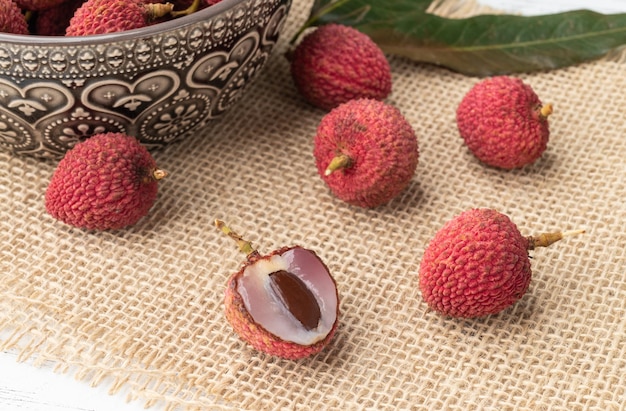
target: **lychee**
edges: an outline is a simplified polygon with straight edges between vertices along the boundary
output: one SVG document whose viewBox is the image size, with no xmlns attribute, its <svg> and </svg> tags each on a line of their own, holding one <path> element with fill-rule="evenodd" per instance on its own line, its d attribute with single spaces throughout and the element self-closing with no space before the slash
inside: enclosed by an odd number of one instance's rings
<svg viewBox="0 0 626 411">
<path fill-rule="evenodd" d="M 471 152 L 480 160 L 489 165 L 504 169 L 520 168 L 537 160 L 546 149 L 550 134 L 548 120 L 553 108 L 551 104 L 543 105 L 531 86 L 526 84 L 520 79 L 507 76 L 498 76 L 483 80 L 474 85 L 464 97 L 457 108 L 456 119 L 459 132 Z"/>
<path fill-rule="evenodd" d="M 0 0 L 0 32 L 15 34 L 29 34 L 28 25 L 25 16 L 17 4 L 12 0 Z"/>
<path fill-rule="evenodd" d="M 456 317 L 472 318 L 495 314 L 511 306 L 525 294 L 529 286 L 531 278 L 531 268 L 528 251 L 538 247 L 548 246 L 566 236 L 582 233 L 583 231 L 573 231 L 542 234 L 538 236 L 524 237 L 513 222 L 505 215 L 495 210 L 487 208 L 478 208 L 466 211 L 446 223 L 434 236 L 425 250 L 419 271 L 419 284 L 423 298 L 431 308 L 445 315 Z"/>
<path fill-rule="evenodd" d="M 391 93 L 392 83 L 390 66 L 381 49 L 365 34 L 351 27 L 337 24 L 329 24 L 320 27 L 305 36 L 289 56 L 291 60 L 291 73 L 296 86 L 303 97 L 313 105 L 328 110 L 350 100 L 360 98 L 384 99 Z"/>
<path fill-rule="evenodd" d="M 247 241 L 234 232 L 221 221 L 216 220 L 216 226 L 238 243 L 240 250 L 247 254 L 247 259 L 242 268 L 231 276 L 226 289 L 224 302 L 226 318 L 240 338 L 256 349 L 268 354 L 289 359 L 297 359 L 310 356 L 323 350 L 331 340 L 338 326 L 339 306 L 339 298 L 335 282 L 327 267 L 314 251 L 298 246 L 284 247 L 263 256 Z"/>
<path fill-rule="evenodd" d="M 144 27 L 150 24 L 155 20 L 171 12 L 173 8 L 172 3 L 151 3 L 140 0 L 86 0 L 76 11 L 70 21 L 70 23 L 66 30 L 66 36 L 80 36 L 119 32 Z"/>
<path fill-rule="evenodd" d="M 122 133 L 109 132 L 95 135 L 77 144 L 65 154 L 55 170 L 45 194 L 45 205 L 49 214 L 67 224 L 81 228 L 101 230 L 118 229 L 134 224 L 149 212 L 157 196 L 157 184 L 167 173 L 157 167 L 155 161 L 149 152 L 135 138 Z"/>
<path fill-rule="evenodd" d="M 409 184 L 416 170 L 419 155 L 417 138 L 412 127 L 398 109 L 383 102 L 371 99 L 357 99 L 341 104 L 323 117 L 318 127 L 314 142 L 314 155 L 319 175 L 337 197 L 350 204 L 362 207 L 372 208 L 388 202 L 402 192 Z"/>
</svg>

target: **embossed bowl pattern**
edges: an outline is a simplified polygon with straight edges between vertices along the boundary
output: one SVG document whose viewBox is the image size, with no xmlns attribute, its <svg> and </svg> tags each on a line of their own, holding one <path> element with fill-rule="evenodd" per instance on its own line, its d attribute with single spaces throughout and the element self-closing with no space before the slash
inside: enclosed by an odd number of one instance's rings
<svg viewBox="0 0 626 411">
<path fill-rule="evenodd" d="M 0 148 L 17 154 L 46 158 L 59 158 L 78 142 L 96 133 L 110 131 L 131 134 L 150 149 L 179 140 L 198 130 L 231 107 L 240 99 L 266 63 L 277 41 L 291 5 L 291 0 L 225 0 L 188 16 L 140 29 L 110 34 L 80 37 L 53 37 L 0 34 Z"/>
</svg>

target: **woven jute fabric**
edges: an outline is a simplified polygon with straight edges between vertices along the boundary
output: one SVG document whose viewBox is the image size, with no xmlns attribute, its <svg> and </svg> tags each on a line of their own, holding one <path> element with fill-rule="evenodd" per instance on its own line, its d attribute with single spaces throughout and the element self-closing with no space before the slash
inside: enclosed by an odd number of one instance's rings
<svg viewBox="0 0 626 411">
<path fill-rule="evenodd" d="M 312 152 L 315 129 L 325 113 L 305 103 L 294 88 L 284 54 L 289 39 L 306 19 L 312 1 L 295 1 L 278 48 L 259 78 L 236 107 L 195 135 L 153 153 L 160 167 L 171 173 L 160 185 L 159 197 L 150 213 L 132 228 L 111 232 L 92 232 L 74 228 L 55 220 L 45 212 L 44 194 L 56 163 L 0 152 L 0 349 L 18 352 L 20 361 L 53 364 L 58 372 L 71 373 L 87 384 L 106 384 L 113 393 L 158 409 L 299 410 L 621 410 L 626 402 L 626 67 L 619 61 L 599 61 L 552 71 L 520 75 L 544 101 L 554 103 L 549 147 L 539 161 L 520 170 L 504 171 L 482 165 L 465 147 L 455 125 L 455 110 L 463 95 L 480 79 L 391 56 L 393 91 L 386 102 L 399 108 L 417 132 L 421 159 L 409 188 L 388 204 L 371 210 L 352 207 L 334 197 L 317 174 Z M 315 251 L 327 264 L 338 284 L 341 314 L 336 336 L 322 353 L 296 362 L 260 354 L 239 339 L 223 316 L 223 297 L 228 276 L 240 268 L 245 258 L 233 242 L 214 227 L 214 219 L 222 219 L 264 253 L 295 243 Z M 451 217 L 476 206 L 494 208 L 508 215 L 528 235 L 555 230 L 585 229 L 587 233 L 532 252 L 533 277 L 528 293 L 512 307 L 494 316 L 472 320 L 449 319 L 427 308 L 418 289 L 419 261 L 431 237 Z"/>
</svg>

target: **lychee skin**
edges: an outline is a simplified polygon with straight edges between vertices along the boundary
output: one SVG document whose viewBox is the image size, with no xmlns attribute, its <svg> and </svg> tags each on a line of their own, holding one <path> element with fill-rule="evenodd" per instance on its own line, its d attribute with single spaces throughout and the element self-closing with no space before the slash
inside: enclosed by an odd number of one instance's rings
<svg viewBox="0 0 626 411">
<path fill-rule="evenodd" d="M 156 163 L 148 151 L 134 138 L 121 133 L 111 133 L 96 134 L 80 143 L 66 153 L 57 166 L 45 194 L 45 206 L 49 214 L 67 224 L 86 229 L 99 230 L 109 230 L 118 229 L 134 224 L 141 218 L 146 215 L 157 197 L 157 180 L 154 175 L 157 170 Z"/>
<path fill-rule="evenodd" d="M 507 216 L 492 209 L 483 208 L 466 211 L 446 223 L 430 242 L 424 253 L 419 272 L 419 284 L 423 298 L 430 307 L 444 315 L 468 318 L 479 317 L 497 313 L 512 305 L 526 293 L 531 279 L 531 269 L 528 255 L 529 239 L 521 235 L 517 227 Z"/>
<path fill-rule="evenodd" d="M 386 203 L 401 193 L 409 184 L 416 170 L 419 155 L 417 138 L 412 127 L 397 108 L 374 99 L 359 99 L 347 102 L 330 111 L 320 122 L 314 141 L 314 155 L 319 175 L 337 197 L 349 204 L 366 208 L 373 208 Z M 350 159 L 348 165 L 329 174 L 327 170 L 329 165 L 337 155 L 344 155 Z"/>
<path fill-rule="evenodd" d="M 320 27 L 305 36 L 295 49 L 291 57 L 291 74 L 297 88 L 303 97 L 312 104 L 323 109 L 329 110 L 352 99 L 367 98 L 382 100 L 391 93 L 392 83 L 390 66 L 385 56 L 378 46 L 366 35 L 351 27 L 335 24 L 329 24 Z"/>
<path fill-rule="evenodd" d="M 225 314 L 228 321 L 241 339 L 249 344 L 254 348 L 267 354 L 284 358 L 295 360 L 311 356 L 320 352 L 325 348 L 332 339 L 338 327 L 338 315 L 330 331 L 325 338 L 311 345 L 302 345 L 292 342 L 283 340 L 269 332 L 261 326 L 255 323 L 252 317 L 248 312 L 242 297 L 237 291 L 237 281 L 243 274 L 245 266 L 229 278 L 224 298 Z M 294 247 L 284 247 L 260 258 L 267 259 L 276 254 L 281 254 Z"/>
<path fill-rule="evenodd" d="M 537 160 L 546 149 L 550 134 L 547 116 L 551 113 L 551 105 L 544 107 L 532 88 L 519 79 L 507 76 L 497 76 L 477 82 L 462 99 L 456 111 L 456 119 L 459 132 L 471 152 L 480 160 L 489 165 L 504 169 L 520 168 Z"/>
<path fill-rule="evenodd" d="M 77 9 L 70 21 L 70 23 L 66 30 L 66 36 L 80 36 L 100 34 L 119 32 L 144 27 L 148 25 L 154 16 L 150 15 L 150 7 L 154 6 L 143 2 L 142 0 L 87 0 L 82 6 Z"/>
<path fill-rule="evenodd" d="M 16 34 L 29 34 L 26 18 L 17 4 L 11 0 L 0 0 L 0 32 Z"/>
</svg>

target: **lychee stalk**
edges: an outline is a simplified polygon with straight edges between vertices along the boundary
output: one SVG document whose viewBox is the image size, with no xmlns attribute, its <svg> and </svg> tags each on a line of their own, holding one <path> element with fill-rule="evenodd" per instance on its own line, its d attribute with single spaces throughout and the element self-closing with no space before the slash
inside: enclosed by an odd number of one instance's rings
<svg viewBox="0 0 626 411">
<path fill-rule="evenodd" d="M 543 233 L 536 236 L 528 236 L 528 250 L 532 250 L 538 247 L 547 247 L 556 242 L 561 240 L 566 237 L 585 233 L 585 230 L 570 230 L 572 231 Z"/>
<path fill-rule="evenodd" d="M 159 181 L 164 178 L 168 175 L 167 171 L 160 169 L 156 168 L 158 169 L 153 170 L 151 176 L 155 181 Z"/>
<path fill-rule="evenodd" d="M 353 159 L 349 156 L 343 153 L 341 153 L 334 157 L 331 161 L 326 169 L 324 173 L 327 176 L 338 170 L 347 168 L 351 167 L 353 163 Z"/>
<path fill-rule="evenodd" d="M 215 226 L 225 234 L 227 235 L 236 242 L 241 252 L 245 253 L 248 260 L 250 260 L 258 257 L 259 255 L 258 251 L 253 247 L 251 242 L 244 239 L 238 234 L 230 229 L 222 220 L 216 219 L 215 222 Z"/>
<path fill-rule="evenodd" d="M 142 179 L 142 182 L 145 184 L 153 182 L 157 182 L 163 179 L 168 176 L 168 172 L 162 169 L 156 168 L 154 168 L 151 172 Z"/>
<path fill-rule="evenodd" d="M 168 3 L 148 3 L 143 5 L 144 9 L 145 15 L 148 21 L 153 21 L 157 19 L 165 16 L 168 14 L 173 13 L 172 11 L 174 7 L 173 3 L 166 2 Z"/>
<path fill-rule="evenodd" d="M 195 12 L 199 9 L 201 0 L 193 0 L 192 4 L 190 6 L 183 10 L 177 11 L 171 11 L 170 15 L 173 17 L 180 17 L 182 16 L 189 15 Z"/>
<path fill-rule="evenodd" d="M 544 105 L 540 108 L 539 113 L 540 117 L 544 119 L 547 119 L 549 115 L 551 115 L 553 112 L 553 105 L 550 103 Z"/>
</svg>

